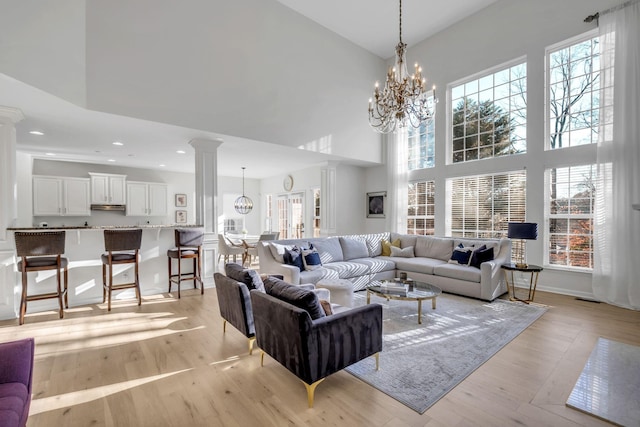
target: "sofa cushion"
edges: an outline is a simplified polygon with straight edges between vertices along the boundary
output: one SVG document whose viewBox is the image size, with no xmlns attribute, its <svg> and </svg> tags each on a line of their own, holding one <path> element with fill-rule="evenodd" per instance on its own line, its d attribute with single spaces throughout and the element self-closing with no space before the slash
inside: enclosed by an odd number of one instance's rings
<svg viewBox="0 0 640 427">
<path fill-rule="evenodd" d="M 327 278 L 338 279 L 339 277 L 337 272 L 333 270 L 327 268 L 324 266 L 316 270 L 302 271 L 300 273 L 300 283 L 316 283 L 323 278 Z"/>
<path fill-rule="evenodd" d="M 366 275 L 369 273 L 369 266 L 365 264 L 357 262 L 351 261 L 344 261 L 340 262 L 335 262 L 328 264 L 323 267 L 334 271 L 338 273 L 338 278 L 345 279 Z"/>
<path fill-rule="evenodd" d="M 303 289 L 298 286 L 293 285 L 276 278 L 270 277 L 265 283 L 265 287 L 268 294 L 274 297 L 307 311 L 313 320 L 326 316 L 317 296 L 313 291 Z"/>
<path fill-rule="evenodd" d="M 487 248 L 486 245 L 482 245 L 481 247 L 473 251 L 471 258 L 468 264 L 473 267 L 480 268 L 480 264 L 486 261 L 494 260 L 494 248 Z"/>
<path fill-rule="evenodd" d="M 26 385 L 19 382 L 11 382 L 9 383 L 0 384 L 0 419 L 2 422 L 1 426 L 19 426 L 22 417 L 29 398 L 28 390 Z"/>
<path fill-rule="evenodd" d="M 305 269 L 302 253 L 302 249 L 296 246 L 292 247 L 294 248 L 288 249 L 285 248 L 285 252 L 283 256 L 284 262 L 285 264 L 295 266 L 301 271 L 304 271 Z"/>
<path fill-rule="evenodd" d="M 366 242 L 369 253 L 368 257 L 376 257 L 382 255 L 382 241 L 384 240 L 389 241 L 389 233 L 381 233 L 367 234 L 363 236 Z"/>
<path fill-rule="evenodd" d="M 284 258 L 285 250 L 288 249 L 292 249 L 294 245 L 284 245 L 276 243 L 269 243 L 268 245 L 272 255 L 275 260 L 280 263 L 284 263 Z"/>
<path fill-rule="evenodd" d="M 365 258 L 353 259 L 349 261 L 353 263 L 363 264 L 367 266 L 369 273 L 374 274 L 381 272 L 388 271 L 392 271 L 396 269 L 396 265 L 394 261 L 385 257 L 378 257 L 374 258 Z"/>
<path fill-rule="evenodd" d="M 382 250 L 381 248 L 381 256 L 391 256 L 391 248 L 392 246 L 400 248 L 401 243 L 400 239 L 397 239 L 391 242 L 384 239 L 381 243 Z"/>
<path fill-rule="evenodd" d="M 313 245 L 317 250 L 320 256 L 322 264 L 325 264 L 344 260 L 342 249 L 340 242 L 338 238 L 328 238 L 324 239 L 318 239 L 313 241 Z"/>
<path fill-rule="evenodd" d="M 396 257 L 411 258 L 415 256 L 414 253 L 414 248 L 413 246 L 409 246 L 404 248 L 399 248 L 392 246 L 391 247 L 391 255 L 392 257 Z"/>
<path fill-rule="evenodd" d="M 400 247 L 403 248 L 410 246 L 414 246 L 415 248 L 417 237 L 416 235 L 402 234 L 401 234 L 393 232 L 391 233 L 390 234 L 390 241 L 394 241 L 398 239 L 400 239 Z"/>
<path fill-rule="evenodd" d="M 448 261 L 452 255 L 453 249 L 453 239 L 447 238 L 442 238 L 431 236 L 416 236 L 415 255 L 419 257 L 432 258 Z"/>
<path fill-rule="evenodd" d="M 447 262 L 440 260 L 429 258 L 414 257 L 416 258 L 392 258 L 395 262 L 397 271 L 398 270 L 409 272 L 414 272 L 426 274 L 433 274 L 434 268 L 436 266 L 442 265 L 447 263 Z"/>
<path fill-rule="evenodd" d="M 357 258 L 365 258 L 369 256 L 369 251 L 366 244 L 364 238 L 354 237 L 339 237 L 340 244 L 342 249 L 343 256 L 343 260 L 346 261 Z"/>
<path fill-rule="evenodd" d="M 232 279 L 245 284 L 250 290 L 255 289 L 260 291 L 265 292 L 264 284 L 259 274 L 254 270 L 244 268 L 240 265 L 235 263 L 227 263 L 225 266 L 225 272 L 226 276 Z"/>
<path fill-rule="evenodd" d="M 479 269 L 473 268 L 469 266 L 461 265 L 450 264 L 446 263 L 438 266 L 435 266 L 433 270 L 433 274 L 439 276 L 471 282 L 480 283 L 481 278 L 481 274 Z"/>
</svg>

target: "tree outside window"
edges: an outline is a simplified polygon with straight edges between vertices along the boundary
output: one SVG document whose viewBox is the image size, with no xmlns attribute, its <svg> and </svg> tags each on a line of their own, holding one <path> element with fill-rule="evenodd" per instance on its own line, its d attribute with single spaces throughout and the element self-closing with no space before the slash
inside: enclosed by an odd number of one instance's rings
<svg viewBox="0 0 640 427">
<path fill-rule="evenodd" d="M 422 123 L 420 127 L 416 129 L 409 127 L 408 134 L 408 171 L 419 169 L 430 168 L 435 167 L 435 131 L 434 120 Z"/>
</svg>

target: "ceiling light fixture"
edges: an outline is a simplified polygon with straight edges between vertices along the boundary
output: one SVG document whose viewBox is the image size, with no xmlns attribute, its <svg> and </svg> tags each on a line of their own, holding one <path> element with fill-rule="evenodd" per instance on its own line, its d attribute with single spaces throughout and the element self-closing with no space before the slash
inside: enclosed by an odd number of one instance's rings
<svg viewBox="0 0 640 427">
<path fill-rule="evenodd" d="M 182 150 L 178 150 L 177 152 L 176 150 L 176 153 L 181 154 L 185 154 L 186 152 Z"/>
<path fill-rule="evenodd" d="M 245 196 L 244 185 L 244 175 L 245 167 L 242 167 L 242 195 L 236 199 L 234 203 L 234 207 L 237 212 L 241 214 L 248 214 L 252 210 L 253 206 L 253 202 L 249 197 Z"/>
<path fill-rule="evenodd" d="M 115 141 L 111 144 L 114 145 L 118 146 L 122 146 L 124 145 L 123 143 L 118 141 Z"/>
<path fill-rule="evenodd" d="M 117 160 L 113 159 L 108 159 L 108 162 L 114 162 Z"/>
<path fill-rule="evenodd" d="M 422 68 L 416 62 L 414 74 L 408 75 L 405 55 L 407 46 L 402 40 L 402 0 L 399 0 L 399 42 L 396 47 L 396 64 L 388 71 L 384 88 L 380 90 L 378 81 L 375 84 L 374 97 L 369 99 L 369 122 L 373 129 L 381 133 L 388 133 L 393 132 L 397 129 L 409 126 L 416 128 L 434 119 L 436 110 L 435 85 L 429 93 L 426 89 L 426 79 L 421 76 Z"/>
<path fill-rule="evenodd" d="M 39 131 L 32 130 L 34 131 L 29 131 L 30 134 L 34 135 L 43 136 L 44 134 L 43 132 Z"/>
</svg>

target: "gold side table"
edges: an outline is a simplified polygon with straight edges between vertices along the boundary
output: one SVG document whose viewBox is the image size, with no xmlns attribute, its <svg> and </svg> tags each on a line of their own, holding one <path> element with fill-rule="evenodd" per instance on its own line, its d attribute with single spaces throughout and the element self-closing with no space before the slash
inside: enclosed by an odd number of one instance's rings
<svg viewBox="0 0 640 427">
<path fill-rule="evenodd" d="M 539 273 L 544 269 L 541 267 L 536 265 L 518 266 L 512 263 L 500 265 L 502 270 L 503 270 L 510 300 L 523 302 L 528 304 L 534 300 Z M 518 298 L 515 293 L 515 288 L 514 271 L 517 271 L 526 273 L 530 273 L 530 277 L 528 297 L 526 299 Z"/>
</svg>

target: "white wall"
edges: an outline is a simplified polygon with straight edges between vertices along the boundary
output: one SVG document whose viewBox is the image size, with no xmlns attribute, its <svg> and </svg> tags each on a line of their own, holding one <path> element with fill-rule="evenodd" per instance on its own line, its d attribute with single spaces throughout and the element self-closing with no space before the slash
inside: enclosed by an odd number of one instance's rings
<svg viewBox="0 0 640 427">
<path fill-rule="evenodd" d="M 85 0 L 58 0 L 51 2 L 36 0 L 23 0 L 19 1 L 4 1 L 0 6 L 0 68 L 1 72 L 80 106 L 85 106 L 86 91 L 85 44 Z"/>
<path fill-rule="evenodd" d="M 244 226 L 250 235 L 259 235 L 263 228 L 261 220 L 262 204 L 260 193 L 260 180 L 244 178 L 245 195 L 253 201 L 253 207 L 252 211 L 245 215 L 240 214 L 235 211 L 233 204 L 236 199 L 242 195 L 242 178 L 230 177 L 218 177 L 218 200 L 222 202 L 218 205 L 218 229 L 221 234 L 223 230 L 222 225 L 224 219 L 233 218 L 240 218 L 244 219 Z"/>
<path fill-rule="evenodd" d="M 374 82 L 384 76 L 385 66 L 381 59 L 274 0 L 197 1 L 179 2 L 148 0 L 113 0 L 106 2 L 87 2 L 87 106 L 91 109 L 205 130 L 293 147 L 304 146 L 308 149 L 366 161 L 380 162 L 381 137 L 369 129 L 366 107 Z"/>
</svg>

